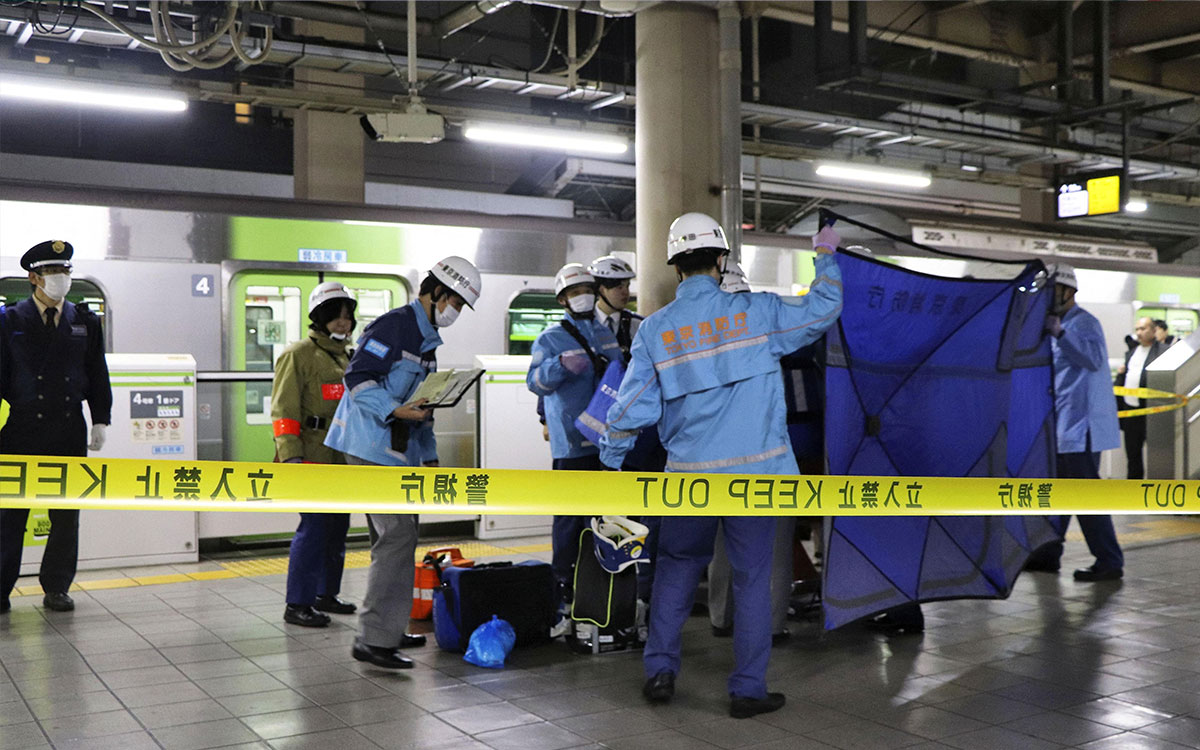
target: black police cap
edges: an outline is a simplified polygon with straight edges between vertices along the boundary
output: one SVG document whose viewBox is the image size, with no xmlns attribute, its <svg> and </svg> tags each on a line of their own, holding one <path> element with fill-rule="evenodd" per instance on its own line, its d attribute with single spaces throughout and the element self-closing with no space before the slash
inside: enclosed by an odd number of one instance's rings
<svg viewBox="0 0 1200 750">
<path fill-rule="evenodd" d="M 29 249 L 22 257 L 20 261 L 21 267 L 27 271 L 39 272 L 47 266 L 64 266 L 68 268 L 72 266 L 71 259 L 73 255 L 73 248 L 70 243 L 59 240 L 49 240 L 38 244 Z"/>
</svg>

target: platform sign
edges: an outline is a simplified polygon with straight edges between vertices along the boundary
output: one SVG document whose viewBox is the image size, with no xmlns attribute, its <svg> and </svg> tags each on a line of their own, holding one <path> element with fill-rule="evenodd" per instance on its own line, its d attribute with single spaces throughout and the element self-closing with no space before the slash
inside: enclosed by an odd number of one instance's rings
<svg viewBox="0 0 1200 750">
<path fill-rule="evenodd" d="M 1056 214 L 1058 219 L 1103 215 L 1121 212 L 1122 177 L 1120 173 L 1105 173 L 1090 175 L 1075 175 L 1057 186 Z"/>
</svg>

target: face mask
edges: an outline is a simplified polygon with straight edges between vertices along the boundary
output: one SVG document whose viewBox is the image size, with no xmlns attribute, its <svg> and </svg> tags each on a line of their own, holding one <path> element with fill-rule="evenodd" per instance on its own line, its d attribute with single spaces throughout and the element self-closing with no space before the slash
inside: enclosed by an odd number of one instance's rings
<svg viewBox="0 0 1200 750">
<path fill-rule="evenodd" d="M 42 290 L 46 296 L 55 301 L 59 301 L 65 298 L 71 286 L 72 278 L 69 274 L 55 274 L 42 277 L 44 283 Z"/>
<path fill-rule="evenodd" d="M 590 312 L 594 309 L 595 303 L 595 295 L 591 294 L 583 294 L 568 299 L 568 305 L 571 311 L 578 314 L 582 314 Z"/>
<path fill-rule="evenodd" d="M 339 342 L 343 341 L 347 338 L 347 334 L 337 333 L 330 333 L 329 336 L 332 339 Z"/>
<path fill-rule="evenodd" d="M 448 302 L 444 309 L 440 310 L 435 309 L 435 325 L 440 328 L 448 327 L 453 324 L 461 312 Z"/>
</svg>

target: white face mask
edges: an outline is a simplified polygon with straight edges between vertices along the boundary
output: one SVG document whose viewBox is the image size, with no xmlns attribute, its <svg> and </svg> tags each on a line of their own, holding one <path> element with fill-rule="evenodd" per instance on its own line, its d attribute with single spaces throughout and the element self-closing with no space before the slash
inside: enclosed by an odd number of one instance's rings
<svg viewBox="0 0 1200 750">
<path fill-rule="evenodd" d="M 571 311 L 578 314 L 582 314 L 590 312 L 594 309 L 595 303 L 595 295 L 591 294 L 582 294 L 569 298 L 568 305 Z"/>
<path fill-rule="evenodd" d="M 336 341 L 343 341 L 347 338 L 347 334 L 341 333 L 330 333 L 329 336 L 332 339 Z"/>
<path fill-rule="evenodd" d="M 448 327 L 453 324 L 459 315 L 460 311 L 451 304 L 447 303 L 444 309 L 440 310 L 435 309 L 435 325 L 440 328 Z"/>
<path fill-rule="evenodd" d="M 53 275 L 42 276 L 43 280 L 42 292 L 49 298 L 57 302 L 63 300 L 69 291 L 71 286 L 72 278 L 69 274 L 53 274 Z"/>
</svg>

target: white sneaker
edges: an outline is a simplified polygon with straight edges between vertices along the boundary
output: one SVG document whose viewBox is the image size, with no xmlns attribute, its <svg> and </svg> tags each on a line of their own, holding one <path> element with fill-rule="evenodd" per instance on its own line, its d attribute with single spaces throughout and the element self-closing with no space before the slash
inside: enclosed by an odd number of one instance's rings
<svg viewBox="0 0 1200 750">
<path fill-rule="evenodd" d="M 550 638 L 553 639 L 563 636 L 571 632 L 573 622 L 568 616 L 560 616 L 560 618 L 556 624 L 550 629 Z"/>
</svg>

